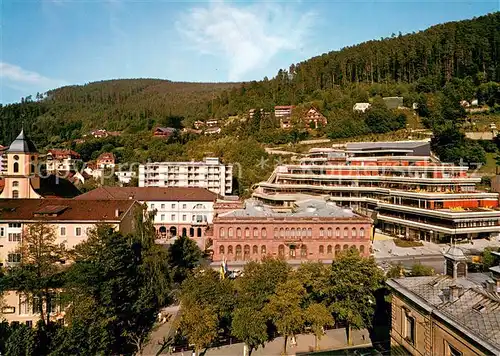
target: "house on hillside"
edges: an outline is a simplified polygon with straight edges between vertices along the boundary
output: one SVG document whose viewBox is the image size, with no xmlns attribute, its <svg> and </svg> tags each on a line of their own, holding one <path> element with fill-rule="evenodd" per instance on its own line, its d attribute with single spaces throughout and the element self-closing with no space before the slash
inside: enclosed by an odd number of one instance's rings
<svg viewBox="0 0 500 356">
<path fill-rule="evenodd" d="M 217 127 L 219 123 L 219 120 L 211 119 L 213 120 L 210 120 L 206 121 L 206 126 L 209 128 Z"/>
<path fill-rule="evenodd" d="M 77 169 L 77 165 L 82 162 L 80 155 L 76 152 L 72 150 L 66 149 L 52 149 L 47 152 L 46 158 L 46 170 L 51 173 L 59 171 L 73 171 Z"/>
<path fill-rule="evenodd" d="M 404 107 L 403 98 L 404 97 L 384 97 L 383 99 L 388 109 L 399 109 Z"/>
<path fill-rule="evenodd" d="M 177 129 L 170 127 L 156 127 L 153 133 L 153 136 L 158 137 L 164 138 L 168 138 L 172 136 L 177 130 Z"/>
<path fill-rule="evenodd" d="M 198 120 L 196 121 L 195 121 L 193 125 L 194 129 L 199 130 L 203 127 L 204 127 L 205 123 L 202 121 Z"/>
<path fill-rule="evenodd" d="M 102 169 L 109 168 L 113 168 L 115 165 L 115 157 L 113 153 L 105 152 L 100 155 L 96 160 L 97 168 Z"/>
<path fill-rule="evenodd" d="M 363 102 L 365 103 L 356 103 L 353 107 L 353 111 L 357 112 L 361 112 L 363 113 L 371 107 L 371 104 L 369 103 Z"/>
<path fill-rule="evenodd" d="M 208 127 L 204 132 L 205 135 L 208 135 L 219 134 L 221 133 L 221 129 L 218 127 Z"/>
<path fill-rule="evenodd" d="M 307 127 L 311 128 L 313 127 L 316 129 L 321 126 L 323 127 L 327 125 L 327 121 L 326 117 L 319 112 L 316 108 L 310 108 L 302 119 Z"/>
<path fill-rule="evenodd" d="M 278 118 L 291 117 L 293 109 L 295 108 L 295 106 L 289 105 L 287 106 L 275 106 L 275 117 Z"/>
</svg>

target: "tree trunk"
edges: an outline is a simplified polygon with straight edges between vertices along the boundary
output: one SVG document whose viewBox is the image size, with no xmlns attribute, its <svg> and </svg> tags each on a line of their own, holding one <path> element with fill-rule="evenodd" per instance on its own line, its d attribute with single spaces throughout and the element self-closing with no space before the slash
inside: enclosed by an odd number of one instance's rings
<svg viewBox="0 0 500 356">
<path fill-rule="evenodd" d="M 352 344 L 352 334 L 351 336 L 352 332 L 351 325 L 349 324 L 347 324 L 346 331 L 347 341 L 347 343 L 350 347 Z"/>
<path fill-rule="evenodd" d="M 318 343 L 318 337 L 319 336 L 315 335 L 315 341 L 314 350 L 317 351 L 319 350 Z"/>
<path fill-rule="evenodd" d="M 287 341 L 288 337 L 286 334 L 284 337 L 284 342 L 283 355 L 287 355 Z"/>
</svg>

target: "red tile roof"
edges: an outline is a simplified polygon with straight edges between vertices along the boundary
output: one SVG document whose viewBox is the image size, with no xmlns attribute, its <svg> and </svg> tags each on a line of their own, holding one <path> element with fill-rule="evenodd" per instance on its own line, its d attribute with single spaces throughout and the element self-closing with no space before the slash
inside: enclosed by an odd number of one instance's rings
<svg viewBox="0 0 500 356">
<path fill-rule="evenodd" d="M 97 162 L 103 161 L 107 161 L 109 160 L 114 161 L 115 159 L 115 157 L 113 153 L 105 152 L 106 153 L 102 153 L 97 159 Z"/>
<path fill-rule="evenodd" d="M 106 199 L 110 200 L 115 199 L 134 199 L 140 201 L 211 201 L 215 202 L 218 197 L 218 195 L 204 188 L 190 187 L 100 187 L 74 198 L 79 200 L 88 199 Z"/>
<path fill-rule="evenodd" d="M 80 154 L 72 150 L 66 149 L 52 149 L 47 152 L 50 154 L 50 155 L 57 159 L 65 158 L 69 156 L 72 158 L 76 158 L 78 159 L 80 158 Z"/>
<path fill-rule="evenodd" d="M 0 221 L 27 221 L 31 220 L 66 221 L 116 222 L 122 221 L 125 212 L 132 208 L 136 202 L 127 200 L 86 200 L 80 201 L 72 199 L 2 199 L 0 202 Z"/>
</svg>

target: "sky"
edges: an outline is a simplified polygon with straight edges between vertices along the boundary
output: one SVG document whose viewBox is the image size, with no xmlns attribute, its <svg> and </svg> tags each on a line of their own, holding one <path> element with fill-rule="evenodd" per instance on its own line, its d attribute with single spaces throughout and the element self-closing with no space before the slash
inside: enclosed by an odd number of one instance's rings
<svg viewBox="0 0 500 356">
<path fill-rule="evenodd" d="M 278 70 L 317 55 L 372 39 L 388 37 L 392 34 L 417 32 L 435 24 L 470 18 L 500 10 L 500 0 L 478 1 L 435 1 L 431 0 L 409 1 L 303 0 L 231 1 L 109 0 L 0 0 L 0 104 L 17 102 L 22 97 L 66 85 L 83 84 L 94 81 L 121 78 L 158 78 L 176 81 L 215 82 L 260 80 L 265 77 L 274 77 Z"/>
</svg>

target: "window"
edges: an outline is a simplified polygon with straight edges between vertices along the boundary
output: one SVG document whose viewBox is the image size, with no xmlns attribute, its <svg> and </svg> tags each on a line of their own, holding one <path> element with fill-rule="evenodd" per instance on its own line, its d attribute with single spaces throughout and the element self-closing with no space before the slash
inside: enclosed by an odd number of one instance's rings
<svg viewBox="0 0 500 356">
<path fill-rule="evenodd" d="M 17 190 L 13 190 L 12 193 L 12 198 L 14 199 L 18 199 L 19 197 L 19 191 Z"/>
<path fill-rule="evenodd" d="M 224 228 L 220 228 L 219 231 L 219 237 L 224 238 L 225 236 L 225 230 Z"/>
<path fill-rule="evenodd" d="M 448 343 L 447 345 L 448 347 L 448 355 L 451 356 L 462 356 L 462 352 L 461 352 L 457 349 Z"/>
<path fill-rule="evenodd" d="M 183 204 L 182 208 L 185 209 L 187 208 L 187 204 Z"/>
<path fill-rule="evenodd" d="M 291 236 L 293 237 L 297 236 L 295 234 L 295 228 L 292 228 L 291 231 Z"/>
<path fill-rule="evenodd" d="M 279 236 L 279 232 L 278 228 L 274 228 L 274 238 L 278 238 Z"/>
<path fill-rule="evenodd" d="M 343 250 L 348 250 L 349 248 L 349 247 L 346 243 L 343 247 Z"/>
<path fill-rule="evenodd" d="M 282 228 L 280 228 L 280 236 L 282 239 L 285 235 L 285 230 Z"/>
<path fill-rule="evenodd" d="M 223 245 L 222 244 L 219 248 L 219 254 L 223 255 L 225 253 L 225 249 Z"/>
<path fill-rule="evenodd" d="M 237 228 L 236 231 L 237 238 L 241 238 L 242 236 L 241 228 Z"/>
<path fill-rule="evenodd" d="M 182 215 L 182 221 L 186 221 L 187 220 L 187 216 L 185 215 L 186 214 Z"/>
<path fill-rule="evenodd" d="M 175 209 L 175 204 L 171 204 L 171 208 L 174 209 Z"/>
<path fill-rule="evenodd" d="M 349 237 L 349 231 L 347 227 L 345 229 L 344 227 L 344 232 L 343 236 L 345 239 Z"/>
<path fill-rule="evenodd" d="M 21 223 L 9 223 L 8 226 L 10 228 L 21 228 Z"/>
<path fill-rule="evenodd" d="M 267 230 L 264 228 L 262 228 L 261 231 L 261 238 L 264 239 L 267 237 Z"/>
<path fill-rule="evenodd" d="M 332 247 L 333 246 L 329 245 L 327 247 L 327 254 L 332 254 Z"/>
<path fill-rule="evenodd" d="M 351 236 L 352 238 L 356 238 L 357 236 L 357 232 L 356 228 L 352 228 L 351 232 Z"/>
<path fill-rule="evenodd" d="M 17 181 L 13 181 L 12 186 L 13 187 L 18 187 L 19 186 L 19 182 Z"/>
<path fill-rule="evenodd" d="M 82 231 L 80 227 L 77 227 L 75 231 L 76 236 L 81 236 L 81 233 Z"/>
<path fill-rule="evenodd" d="M 319 247 L 319 254 L 324 254 L 324 247 L 325 246 L 321 245 Z"/>
<path fill-rule="evenodd" d="M 165 204 L 161 204 L 161 209 L 165 209 Z"/>
<path fill-rule="evenodd" d="M 234 246 L 230 245 L 228 247 L 228 252 L 226 253 L 230 254 L 233 254 L 233 247 Z"/>
<path fill-rule="evenodd" d="M 319 232 L 319 236 L 322 237 L 324 236 L 324 229 L 322 228 L 320 228 Z"/>
<path fill-rule="evenodd" d="M 285 250 L 284 245 L 279 245 L 278 250 L 278 255 L 280 256 L 284 256 Z"/>
<path fill-rule="evenodd" d="M 4 237 L 5 235 L 5 229 L 4 227 L 0 227 L 0 237 Z"/>
<path fill-rule="evenodd" d="M 266 254 L 266 247 L 267 246 L 263 245 L 261 247 L 261 254 L 264 255 Z"/>
<path fill-rule="evenodd" d="M 171 216 L 171 221 L 175 221 L 176 220 L 176 216 L 177 215 L 173 214 Z"/>
<path fill-rule="evenodd" d="M 252 249 L 252 253 L 254 254 L 258 254 L 258 247 L 257 245 L 253 245 Z"/>
<path fill-rule="evenodd" d="M 327 235 L 329 238 L 333 236 L 333 230 L 330 228 L 328 228 L 327 233 Z"/>
<path fill-rule="evenodd" d="M 363 255 L 365 251 L 365 249 L 364 245 L 361 245 L 359 248 L 360 254 Z"/>
<path fill-rule="evenodd" d="M 165 219 L 165 214 L 161 214 L 161 221 L 164 221 Z"/>
<path fill-rule="evenodd" d="M 409 315 L 405 314 L 405 338 L 409 343 L 414 344 L 415 344 L 415 319 Z"/>
<path fill-rule="evenodd" d="M 340 238 L 340 228 L 336 228 L 335 238 L 336 236 L 336 238 Z"/>
<path fill-rule="evenodd" d="M 155 206 L 154 205 L 154 204 L 149 205 L 151 206 L 151 210 L 153 210 Z"/>
<path fill-rule="evenodd" d="M 249 228 L 245 228 L 245 238 L 249 238 L 250 236 L 250 230 Z"/>
<path fill-rule="evenodd" d="M 362 228 L 360 230 L 359 236 L 360 234 L 360 238 L 364 238 L 365 236 L 365 230 L 366 229 Z"/>
<path fill-rule="evenodd" d="M 312 228 L 308 228 L 307 232 L 307 236 L 310 237 L 312 237 Z"/>
<path fill-rule="evenodd" d="M 304 245 L 302 245 L 300 249 L 301 256 L 302 258 L 306 258 L 307 256 L 307 247 Z"/>
<path fill-rule="evenodd" d="M 253 230 L 253 237 L 256 238 L 258 237 L 258 230 L 259 229 L 255 228 Z"/>
<path fill-rule="evenodd" d="M 228 237 L 232 238 L 233 236 L 233 228 L 229 227 L 231 228 L 228 228 Z"/>
<path fill-rule="evenodd" d="M 91 233 L 92 229 L 91 227 L 87 227 L 86 230 L 86 234 L 87 236 Z"/>
<path fill-rule="evenodd" d="M 66 229 L 65 227 L 61 227 L 60 230 L 60 234 L 61 236 L 65 236 L 66 234 Z"/>
<path fill-rule="evenodd" d="M 8 236 L 8 241 L 11 242 L 20 242 L 21 240 L 21 234 L 19 233 L 9 233 Z"/>
<path fill-rule="evenodd" d="M 11 263 L 20 263 L 21 261 L 21 254 L 19 253 L 12 253 L 8 254 L 8 262 Z"/>
<path fill-rule="evenodd" d="M 19 171 L 19 164 L 18 162 L 14 162 L 13 167 L 13 171 L 14 173 L 18 173 Z"/>
</svg>

